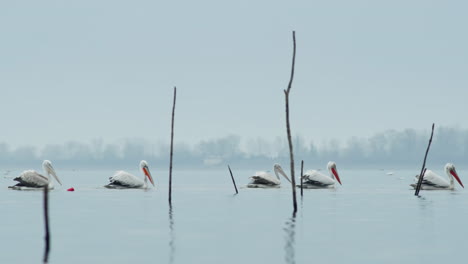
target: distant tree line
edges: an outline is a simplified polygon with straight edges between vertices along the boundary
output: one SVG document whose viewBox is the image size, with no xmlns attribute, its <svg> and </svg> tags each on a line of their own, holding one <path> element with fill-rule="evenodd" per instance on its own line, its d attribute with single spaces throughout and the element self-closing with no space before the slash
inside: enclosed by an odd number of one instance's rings
<svg viewBox="0 0 468 264">
<path fill-rule="evenodd" d="M 343 142 L 332 140 L 318 144 L 306 140 L 301 136 L 294 136 L 294 149 L 296 159 L 305 161 L 307 168 L 324 168 L 326 163 L 330 160 L 336 161 L 341 168 L 418 168 L 421 164 L 431 131 L 419 131 L 412 129 L 406 129 L 401 131 L 391 130 L 376 134 L 368 138 L 353 137 Z M 144 159 L 158 167 L 167 168 L 169 153 L 169 144 L 164 142 L 154 143 L 141 139 L 128 139 L 113 143 L 106 143 L 100 138 L 88 143 L 74 142 L 48 145 L 42 148 L 37 148 L 30 146 L 23 146 L 14 148 L 5 143 L 0 143 L 0 165 L 5 169 L 29 166 L 38 167 L 43 159 L 51 159 L 57 166 L 71 168 L 114 168 L 126 166 L 137 167 L 139 160 Z M 227 163 L 238 168 L 267 169 L 274 163 L 288 164 L 288 149 L 286 137 L 277 137 L 271 141 L 263 138 L 245 139 L 235 135 L 230 135 L 219 138 L 203 140 L 195 144 L 176 143 L 174 147 L 174 167 L 179 168 L 202 168 L 225 167 Z M 441 166 L 447 162 L 451 162 L 460 167 L 468 167 L 468 130 L 457 128 L 441 127 L 435 130 L 433 143 L 428 158 L 428 166 Z"/>
</svg>

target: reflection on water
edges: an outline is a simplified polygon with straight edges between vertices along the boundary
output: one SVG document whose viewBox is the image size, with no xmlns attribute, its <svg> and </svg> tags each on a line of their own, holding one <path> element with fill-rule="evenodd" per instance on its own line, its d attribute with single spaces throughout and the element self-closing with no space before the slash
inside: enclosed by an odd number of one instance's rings
<svg viewBox="0 0 468 264">
<path fill-rule="evenodd" d="M 285 262 L 289 264 L 293 264 L 296 263 L 295 260 L 295 236 L 296 216 L 296 212 L 293 212 L 292 217 L 291 217 L 286 221 L 284 230 L 286 235 L 285 240 Z"/>
<path fill-rule="evenodd" d="M 172 205 L 170 205 L 169 208 L 169 228 L 170 232 L 169 241 L 169 262 L 170 264 L 174 263 L 175 249 L 175 241 L 174 226 L 174 222 Z"/>
<path fill-rule="evenodd" d="M 421 231 L 422 234 L 423 232 L 423 236 L 429 236 L 428 240 L 430 240 L 433 238 L 430 236 L 434 235 L 434 231 L 436 228 L 434 221 L 434 212 L 433 208 L 434 204 L 432 199 L 420 196 L 418 196 L 419 213 L 419 217 L 424 218 L 424 221 L 420 223 L 415 223 Z"/>
<path fill-rule="evenodd" d="M 375 171 L 343 171 L 350 181 L 334 190 L 305 190 L 296 215 L 292 215 L 290 187 L 265 190 L 245 189 L 233 199 L 231 187 L 219 171 L 187 171 L 179 172 L 183 180 L 180 185 L 175 185 L 178 195 L 177 209 L 168 207 L 166 185 L 163 181 L 158 189 L 116 191 L 102 188 L 102 177 L 113 172 L 101 171 L 80 172 L 79 178 L 69 171 L 66 186 L 58 186 L 49 195 L 51 229 L 53 236 L 53 250 L 49 256 L 49 264 L 111 263 L 116 264 L 139 263 L 195 263 L 212 264 L 267 263 L 357 263 L 361 264 L 390 263 L 413 264 L 418 263 L 433 264 L 446 263 L 449 256 L 451 262 L 464 263 L 466 257 L 462 253 L 466 246 L 468 210 L 468 191 L 460 188 L 455 191 L 421 191 L 422 198 L 416 198 L 408 186 L 413 180 L 412 171 L 395 171 L 396 176 L 376 175 Z M 8 189 L 11 179 L 4 180 L 0 172 L 0 206 L 2 211 L 0 263 L 41 263 L 44 251 L 44 232 L 42 191 L 19 192 Z M 75 187 L 76 192 L 67 192 L 66 187 Z M 399 179 L 400 175 L 407 175 L 404 181 Z M 250 170 L 242 175 L 250 175 Z"/>
</svg>

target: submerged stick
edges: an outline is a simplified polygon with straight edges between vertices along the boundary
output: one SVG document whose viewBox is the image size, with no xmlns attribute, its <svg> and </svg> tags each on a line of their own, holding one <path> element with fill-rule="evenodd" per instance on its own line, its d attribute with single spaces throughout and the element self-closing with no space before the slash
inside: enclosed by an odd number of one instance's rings
<svg viewBox="0 0 468 264">
<path fill-rule="evenodd" d="M 44 188 L 43 195 L 43 207 L 44 211 L 45 231 L 45 248 L 43 260 L 43 263 L 48 263 L 48 257 L 50 249 L 50 237 L 49 224 L 48 205 L 48 188 L 47 184 Z"/>
<path fill-rule="evenodd" d="M 421 171 L 416 188 L 415 192 L 415 196 L 418 196 L 421 188 L 424 175 L 426 170 L 425 171 L 425 166 L 427 157 L 432 141 L 434 130 L 434 122 L 432 125 L 432 129 L 431 134 L 428 145 L 425 155 Z"/>
<path fill-rule="evenodd" d="M 303 195 L 303 168 L 304 162 L 302 159 L 301 164 L 301 173 L 300 177 L 301 181 L 301 198 Z"/>
<path fill-rule="evenodd" d="M 174 87 L 173 105 L 172 112 L 171 132 L 170 154 L 170 158 L 169 177 L 169 198 L 168 198 L 170 206 L 172 203 L 172 176 L 173 156 L 173 148 L 174 128 L 174 118 L 175 114 L 176 98 L 176 87 Z"/>
<path fill-rule="evenodd" d="M 228 167 L 231 177 L 233 183 L 236 193 L 237 194 L 238 194 L 238 190 L 236 186 L 235 180 L 233 176 L 233 174 L 231 170 L 229 164 Z"/>
<path fill-rule="evenodd" d="M 287 90 L 284 90 L 285 95 L 286 113 L 286 127 L 290 153 L 290 159 L 291 179 L 292 189 L 293 201 L 293 205 L 294 213 L 297 212 L 296 188 L 295 184 L 294 165 L 293 145 L 292 142 L 290 125 L 289 114 L 289 95 L 291 88 L 294 75 L 295 64 L 296 46 L 295 31 L 293 31 L 293 53 L 291 73 L 290 79 L 289 81 Z"/>
</svg>

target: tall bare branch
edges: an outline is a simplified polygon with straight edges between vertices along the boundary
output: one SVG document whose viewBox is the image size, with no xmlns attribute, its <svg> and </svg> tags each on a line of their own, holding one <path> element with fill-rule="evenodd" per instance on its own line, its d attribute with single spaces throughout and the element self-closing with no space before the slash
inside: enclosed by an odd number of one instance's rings
<svg viewBox="0 0 468 264">
<path fill-rule="evenodd" d="M 290 125 L 289 112 L 289 96 L 291 89 L 294 76 L 295 64 L 296 48 L 296 44 L 295 31 L 293 31 L 293 52 L 292 63 L 291 74 L 287 89 L 283 91 L 285 92 L 286 115 L 286 127 L 290 153 L 290 170 L 292 189 L 293 201 L 293 205 L 294 213 L 297 212 L 296 186 L 295 182 L 294 165 L 294 161 L 293 146 L 292 142 Z"/>
<path fill-rule="evenodd" d="M 171 206 L 172 202 L 172 177 L 173 157 L 173 148 L 174 128 L 174 118 L 175 114 L 176 98 L 176 87 L 174 87 L 173 104 L 172 113 L 171 132 L 170 154 L 170 158 L 169 177 L 169 203 Z"/>
</svg>

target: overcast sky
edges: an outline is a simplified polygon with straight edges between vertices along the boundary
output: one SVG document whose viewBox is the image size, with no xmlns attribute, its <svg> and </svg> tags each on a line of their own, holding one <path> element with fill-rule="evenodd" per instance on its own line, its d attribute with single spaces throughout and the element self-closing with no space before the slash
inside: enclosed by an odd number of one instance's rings
<svg viewBox="0 0 468 264">
<path fill-rule="evenodd" d="M 289 78 L 292 49 L 291 30 L 297 30 L 297 56 L 296 73 L 290 98 L 292 131 L 316 142 L 335 138 L 344 140 L 353 136 L 364 137 L 389 129 L 413 128 L 430 130 L 430 124 L 468 128 L 468 120 L 464 117 L 468 111 L 468 37 L 466 33 L 468 1 L 376 1 L 372 0 L 348 1 L 120 1 L 113 0 L 40 1 L 0 1 L 0 141 L 15 146 L 29 144 L 39 146 L 72 140 L 85 141 L 103 137 L 107 142 L 125 138 L 143 138 L 152 141 L 168 141 L 173 87 L 178 86 L 176 117 L 176 140 L 188 142 L 234 134 L 247 138 L 272 138 L 285 135 L 284 120 L 284 93 Z"/>
</svg>

